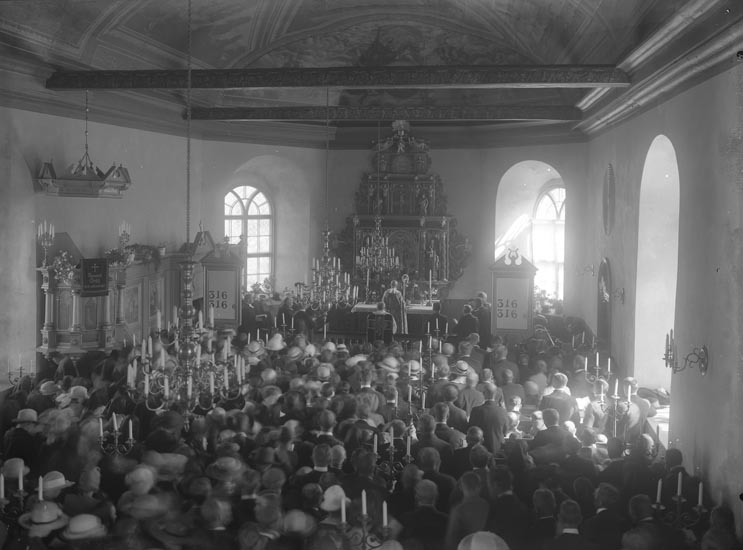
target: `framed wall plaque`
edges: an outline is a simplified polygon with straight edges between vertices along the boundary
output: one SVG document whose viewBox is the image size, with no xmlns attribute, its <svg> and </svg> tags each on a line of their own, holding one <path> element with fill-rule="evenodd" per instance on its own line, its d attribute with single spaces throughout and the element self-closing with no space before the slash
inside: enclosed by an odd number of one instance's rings
<svg viewBox="0 0 743 550">
<path fill-rule="evenodd" d="M 534 278 L 537 268 L 519 254 L 517 250 L 509 250 L 490 267 L 492 274 L 492 327 L 495 333 L 502 335 L 511 335 L 522 338 L 530 336 L 532 332 L 534 301 L 533 297 L 534 287 Z"/>
</svg>

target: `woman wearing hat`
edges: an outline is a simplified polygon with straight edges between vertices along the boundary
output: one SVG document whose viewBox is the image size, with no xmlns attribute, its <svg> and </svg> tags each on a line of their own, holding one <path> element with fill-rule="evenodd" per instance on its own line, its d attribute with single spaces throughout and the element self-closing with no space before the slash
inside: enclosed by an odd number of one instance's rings
<svg viewBox="0 0 743 550">
<path fill-rule="evenodd" d="M 347 498 L 343 489 L 340 485 L 332 485 L 325 490 L 319 508 L 329 515 L 318 524 L 315 534 L 307 541 L 307 550 L 351 550 L 351 544 L 344 532 L 342 522 L 350 511 L 351 500 Z"/>
<path fill-rule="evenodd" d="M 4 435 L 3 456 L 6 458 L 20 458 L 34 470 L 34 474 L 38 472 L 38 465 L 42 443 L 41 429 L 38 422 L 37 412 L 33 409 L 20 409 L 12 423 L 15 426 Z"/>
</svg>

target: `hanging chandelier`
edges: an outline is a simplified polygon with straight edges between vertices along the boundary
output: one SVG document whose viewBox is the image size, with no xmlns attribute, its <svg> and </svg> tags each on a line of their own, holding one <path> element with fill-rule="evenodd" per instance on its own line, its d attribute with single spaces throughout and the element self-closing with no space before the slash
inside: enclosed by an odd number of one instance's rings
<svg viewBox="0 0 743 550">
<path fill-rule="evenodd" d="M 399 257 L 396 255 L 394 247 L 389 247 L 389 237 L 384 235 L 382 228 L 382 217 L 377 213 L 374 218 L 374 222 L 375 226 L 373 231 L 369 236 L 368 246 L 361 247 L 360 254 L 356 259 L 356 263 L 357 267 L 372 274 L 389 272 L 399 268 L 400 264 Z"/>
</svg>

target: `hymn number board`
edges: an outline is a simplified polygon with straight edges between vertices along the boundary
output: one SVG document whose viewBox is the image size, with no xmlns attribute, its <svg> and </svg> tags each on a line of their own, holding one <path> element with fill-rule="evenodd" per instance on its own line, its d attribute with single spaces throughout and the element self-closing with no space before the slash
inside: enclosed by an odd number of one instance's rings
<svg viewBox="0 0 743 550">
<path fill-rule="evenodd" d="M 204 280 L 205 289 L 204 296 L 204 317 L 207 317 L 210 306 L 214 308 L 214 321 L 216 328 L 221 329 L 231 328 L 236 330 L 240 323 L 240 288 L 241 274 L 240 269 L 229 266 L 204 264 L 204 271 L 205 275 Z"/>
<path fill-rule="evenodd" d="M 493 279 L 493 292 L 492 325 L 497 334 L 511 334 L 523 337 L 531 336 L 533 313 L 533 282 L 536 269 L 530 262 L 519 255 L 507 254 L 497 260 L 491 267 Z"/>
</svg>

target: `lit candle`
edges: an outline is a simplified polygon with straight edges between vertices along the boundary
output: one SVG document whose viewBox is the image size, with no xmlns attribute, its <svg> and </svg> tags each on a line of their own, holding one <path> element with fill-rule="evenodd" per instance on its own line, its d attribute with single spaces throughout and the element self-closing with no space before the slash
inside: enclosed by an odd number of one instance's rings
<svg viewBox="0 0 743 550">
<path fill-rule="evenodd" d="M 345 494 L 341 499 L 341 521 L 342 523 L 346 523 L 346 501 Z"/>
<path fill-rule="evenodd" d="M 362 490 L 361 494 L 362 502 L 362 516 L 366 516 L 367 514 L 367 504 L 366 491 Z"/>
<path fill-rule="evenodd" d="M 323 325 L 323 340 L 327 340 L 327 325 L 325 322 Z"/>
<path fill-rule="evenodd" d="M 442 353 L 443 347 L 443 338 L 439 340 L 439 353 Z"/>
<path fill-rule="evenodd" d="M 611 359 L 612 358 L 608 357 L 607 364 L 607 374 L 610 374 L 611 372 Z"/>
<path fill-rule="evenodd" d="M 409 384 L 408 387 L 408 403 L 412 403 L 412 385 Z"/>
<path fill-rule="evenodd" d="M 147 354 L 147 341 L 144 339 L 142 339 L 141 346 L 141 359 L 142 357 L 143 361 Z"/>
<path fill-rule="evenodd" d="M 656 424 L 656 442 L 659 443 L 660 443 L 660 424 Z"/>
<path fill-rule="evenodd" d="M 5 498 L 5 478 L 3 474 L 0 474 L 0 500 L 6 499 Z"/>
<path fill-rule="evenodd" d="M 148 337 L 147 344 L 147 355 L 151 357 L 152 355 L 152 348 L 153 346 L 152 341 L 152 337 Z"/>
<path fill-rule="evenodd" d="M 376 433 L 375 433 L 373 437 L 373 450 L 374 454 L 377 454 L 378 448 L 378 437 Z"/>
<path fill-rule="evenodd" d="M 225 365 L 224 370 L 224 386 L 225 390 L 229 390 L 229 371 L 227 365 Z"/>
<path fill-rule="evenodd" d="M 585 331 L 583 331 L 582 334 L 582 339 L 581 343 L 584 344 L 585 344 Z"/>
<path fill-rule="evenodd" d="M 387 528 L 388 526 L 388 521 L 387 502 L 383 501 L 382 505 L 383 521 L 383 528 Z"/>
<path fill-rule="evenodd" d="M 39 476 L 38 487 L 38 499 L 39 501 L 43 501 L 43 476 Z"/>
<path fill-rule="evenodd" d="M 425 409 L 426 397 L 426 393 L 424 392 L 421 397 L 421 409 Z"/>
<path fill-rule="evenodd" d="M 227 339 L 225 339 L 223 343 L 222 352 L 222 359 L 225 363 L 227 361 L 229 344 Z"/>
<path fill-rule="evenodd" d="M 201 361 L 202 349 L 201 343 L 199 341 L 196 346 L 196 361 L 197 365 L 199 365 Z"/>
<path fill-rule="evenodd" d="M 294 327 L 294 318 L 292 315 L 291 320 L 291 328 L 293 331 Z"/>
<path fill-rule="evenodd" d="M 99 417 L 99 434 L 100 438 L 103 438 L 103 422 L 102 418 Z"/>
<path fill-rule="evenodd" d="M 113 427 L 115 432 L 119 431 L 118 430 L 118 425 L 116 415 L 116 413 L 113 413 L 112 416 Z"/>
<path fill-rule="evenodd" d="M 681 470 L 678 474 L 677 481 L 677 496 L 681 497 L 682 493 L 682 487 L 683 473 Z"/>
<path fill-rule="evenodd" d="M 236 375 L 237 373 L 237 379 L 238 385 L 242 385 L 243 377 L 244 359 L 240 356 L 238 363 L 237 370 Z"/>
<path fill-rule="evenodd" d="M 135 439 L 133 437 L 133 423 L 131 419 L 130 418 L 129 425 L 129 439 L 131 440 Z"/>
<path fill-rule="evenodd" d="M 423 340 L 419 341 L 419 354 L 423 355 L 422 354 L 422 341 Z"/>
<path fill-rule="evenodd" d="M 213 395 L 215 391 L 215 383 L 214 374 L 215 373 L 211 372 L 209 373 L 210 393 Z"/>
<path fill-rule="evenodd" d="M 132 349 L 136 348 L 136 334 L 132 334 Z"/>
<path fill-rule="evenodd" d="M 629 382 L 627 385 L 627 391 L 628 401 L 631 401 L 632 395 L 632 386 Z"/>
<path fill-rule="evenodd" d="M 159 368 L 160 368 L 164 369 L 165 365 L 165 356 L 167 352 L 166 351 L 164 346 L 162 346 L 161 349 L 159 357 Z"/>
<path fill-rule="evenodd" d="M 439 323 L 438 316 L 435 320 L 435 328 L 437 332 L 439 329 Z"/>
<path fill-rule="evenodd" d="M 210 305 L 209 307 L 208 316 L 209 327 L 214 327 L 214 313 L 215 309 L 213 305 Z"/>
<path fill-rule="evenodd" d="M 156 312 L 156 325 L 155 327 L 158 332 L 161 330 L 162 316 L 161 311 L 158 309 Z"/>
<path fill-rule="evenodd" d="M 600 363 L 600 354 L 597 350 L 596 355 L 596 365 L 598 366 Z"/>
<path fill-rule="evenodd" d="M 168 376 L 164 376 L 163 379 L 164 393 L 164 397 L 167 401 L 169 398 L 169 383 Z"/>
<path fill-rule="evenodd" d="M 656 499 L 656 503 L 660 504 L 661 500 L 662 486 L 662 478 L 658 480 L 657 486 Z"/>
<path fill-rule="evenodd" d="M 150 383 L 149 374 L 145 374 L 144 381 L 144 392 L 145 396 L 148 396 L 150 392 Z"/>
<path fill-rule="evenodd" d="M 173 306 L 172 310 L 173 320 L 173 324 L 177 327 L 179 324 L 178 314 L 178 310 L 177 306 Z"/>
<path fill-rule="evenodd" d="M 697 505 L 700 509 L 701 508 L 703 504 L 703 482 L 700 481 L 698 487 L 698 498 Z"/>
<path fill-rule="evenodd" d="M 618 396 L 618 386 L 619 380 L 617 379 L 619 378 L 615 379 L 615 388 L 614 395 L 617 396 Z"/>
<path fill-rule="evenodd" d="M 406 447 L 406 456 L 411 456 L 411 440 L 410 435 L 407 436 Z"/>
<path fill-rule="evenodd" d="M 202 311 L 199 310 L 198 313 L 198 324 L 199 328 L 203 328 L 203 315 Z"/>
<path fill-rule="evenodd" d="M 192 377 L 193 376 L 189 375 L 187 381 L 187 398 L 189 398 L 190 399 L 192 395 Z"/>
<path fill-rule="evenodd" d="M 587 373 L 588 365 L 588 359 L 586 355 L 584 358 L 584 369 Z"/>
<path fill-rule="evenodd" d="M 18 474 L 19 474 L 18 480 L 19 488 L 19 492 L 22 494 L 24 491 L 24 464 L 22 461 L 19 465 L 19 470 Z"/>
</svg>

